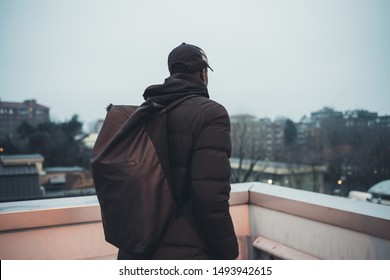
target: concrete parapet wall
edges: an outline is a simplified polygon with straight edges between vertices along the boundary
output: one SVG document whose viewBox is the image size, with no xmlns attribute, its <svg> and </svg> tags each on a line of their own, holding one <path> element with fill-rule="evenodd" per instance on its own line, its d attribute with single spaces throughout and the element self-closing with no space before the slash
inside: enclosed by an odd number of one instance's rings
<svg viewBox="0 0 390 280">
<path fill-rule="evenodd" d="M 230 211 L 240 243 L 240 259 L 252 258 L 251 240 L 257 242 L 255 247 L 260 247 L 264 244 L 280 244 L 279 254 L 287 259 L 307 255 L 321 259 L 390 259 L 390 207 L 359 201 L 259 183 L 232 184 L 230 203 Z M 100 210 L 96 196 L 0 203 L 0 259 L 114 259 L 117 249 L 105 241 L 101 223 Z M 259 240 L 268 241 L 260 244 Z M 291 252 L 290 256 L 284 252 Z"/>
</svg>

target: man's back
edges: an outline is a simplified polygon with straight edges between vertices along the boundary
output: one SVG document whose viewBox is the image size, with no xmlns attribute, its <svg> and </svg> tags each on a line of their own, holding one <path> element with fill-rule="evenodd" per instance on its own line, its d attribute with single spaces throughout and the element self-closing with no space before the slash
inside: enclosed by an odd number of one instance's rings
<svg viewBox="0 0 390 280">
<path fill-rule="evenodd" d="M 166 80 L 165 84 L 151 87 L 145 91 L 145 96 L 151 97 L 159 102 L 167 104 L 185 95 L 193 95 L 193 97 L 184 101 L 167 113 L 168 139 L 171 174 L 176 201 L 180 208 L 180 216 L 172 222 L 156 253 L 152 258 L 161 259 L 205 259 L 209 258 L 226 259 L 235 259 L 238 253 L 237 242 L 229 212 L 229 206 L 228 202 L 230 190 L 230 165 L 229 161 L 230 151 L 230 128 L 229 117 L 224 107 L 208 98 L 207 88 L 197 79 L 190 75 L 182 74 L 175 74 Z"/>
</svg>

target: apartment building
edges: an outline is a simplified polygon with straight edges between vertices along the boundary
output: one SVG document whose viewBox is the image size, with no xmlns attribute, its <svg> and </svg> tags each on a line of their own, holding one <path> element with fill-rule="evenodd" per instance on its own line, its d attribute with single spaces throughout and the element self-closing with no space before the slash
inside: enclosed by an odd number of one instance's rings
<svg viewBox="0 0 390 280">
<path fill-rule="evenodd" d="M 23 102 L 14 102 L 4 101 L 0 100 L 0 136 L 4 137 L 8 135 L 12 138 L 16 133 L 18 127 L 25 121 L 33 125 L 40 124 L 38 123 L 46 122 L 50 120 L 49 115 L 49 108 L 43 105 L 38 104 L 36 100 L 32 99 L 33 100 L 26 100 Z"/>
</svg>

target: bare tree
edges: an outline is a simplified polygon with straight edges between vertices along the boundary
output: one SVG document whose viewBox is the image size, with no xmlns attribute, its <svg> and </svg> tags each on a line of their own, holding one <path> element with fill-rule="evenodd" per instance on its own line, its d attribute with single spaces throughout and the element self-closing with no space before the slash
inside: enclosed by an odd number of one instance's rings
<svg viewBox="0 0 390 280">
<path fill-rule="evenodd" d="M 241 182 L 245 182 L 249 180 L 258 161 L 264 157 L 264 149 L 259 128 L 259 123 L 255 117 L 251 115 L 237 115 L 231 117 L 231 121 L 232 127 L 231 131 L 232 149 L 232 155 L 238 162 L 238 167 L 232 170 L 232 181 L 236 183 Z"/>
</svg>

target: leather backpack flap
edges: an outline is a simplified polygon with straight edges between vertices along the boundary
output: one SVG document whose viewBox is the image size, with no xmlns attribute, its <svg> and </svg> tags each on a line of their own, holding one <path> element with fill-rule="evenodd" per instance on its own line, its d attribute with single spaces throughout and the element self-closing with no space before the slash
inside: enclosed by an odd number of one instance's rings
<svg viewBox="0 0 390 280">
<path fill-rule="evenodd" d="M 117 133 L 124 124 L 138 108 L 138 106 L 124 105 L 111 105 L 107 107 L 107 113 L 101 129 L 98 136 L 91 154 L 91 158 L 96 158 L 100 153 L 107 145 L 110 141 Z"/>
</svg>

